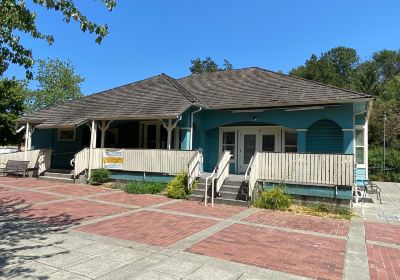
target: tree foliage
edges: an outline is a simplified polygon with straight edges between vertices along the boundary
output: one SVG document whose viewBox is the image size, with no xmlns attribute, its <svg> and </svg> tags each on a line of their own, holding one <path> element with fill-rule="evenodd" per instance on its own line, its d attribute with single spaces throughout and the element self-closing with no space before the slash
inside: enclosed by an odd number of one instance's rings
<svg viewBox="0 0 400 280">
<path fill-rule="evenodd" d="M 31 80 L 32 76 L 31 69 L 34 63 L 32 51 L 21 43 L 19 34 L 23 33 L 33 38 L 46 40 L 50 46 L 54 41 L 53 35 L 43 34 L 37 27 L 37 16 L 34 10 L 26 5 L 26 1 L 18 0 L 1 0 L 0 6 L 0 77 L 7 70 L 10 64 L 17 64 L 25 68 L 27 78 Z M 65 22 L 76 21 L 79 25 L 82 31 L 96 34 L 96 42 L 100 44 L 105 36 L 108 34 L 108 25 L 99 25 L 91 21 L 84 15 L 79 10 L 73 0 L 31 0 L 30 7 L 43 7 L 61 13 Z M 110 12 L 116 5 L 116 0 L 100 0 Z"/>
<path fill-rule="evenodd" d="M 192 74 L 197 73 L 212 72 L 228 70 L 232 70 L 233 69 L 233 65 L 226 59 L 224 59 L 223 67 L 219 67 L 219 66 L 214 60 L 209 57 L 205 57 L 207 58 L 203 59 L 198 58 L 191 60 L 191 64 L 190 68 L 189 68 Z"/>
<path fill-rule="evenodd" d="M 36 80 L 38 84 L 38 89 L 31 91 L 30 95 L 27 101 L 28 107 L 28 111 L 31 112 L 44 109 L 44 108 L 82 97 L 81 84 L 84 80 L 82 77 L 75 73 L 75 69 L 70 61 L 64 62 L 58 59 L 50 59 L 46 60 L 39 60 L 38 63 L 36 76 Z"/>
<path fill-rule="evenodd" d="M 352 48 L 340 47 L 336 47 L 318 56 L 314 54 L 302 65 L 291 70 L 288 75 L 295 76 L 328 84 L 362 92 L 372 95 L 375 99 L 374 105 L 369 123 L 370 127 L 369 131 L 370 135 L 369 139 L 372 146 L 381 146 L 383 142 L 383 115 L 386 113 L 388 119 L 387 124 L 387 145 L 400 150 L 400 51 L 396 50 L 383 50 L 373 53 L 370 59 L 361 61 L 356 51 Z"/>
<path fill-rule="evenodd" d="M 24 104 L 26 96 L 28 91 L 25 83 L 14 79 L 2 79 L 0 82 L 0 145 L 17 144 L 21 143 L 23 135 L 22 133 L 18 134 L 15 133 L 17 126 L 16 122 L 18 118 L 24 111 Z"/>
</svg>

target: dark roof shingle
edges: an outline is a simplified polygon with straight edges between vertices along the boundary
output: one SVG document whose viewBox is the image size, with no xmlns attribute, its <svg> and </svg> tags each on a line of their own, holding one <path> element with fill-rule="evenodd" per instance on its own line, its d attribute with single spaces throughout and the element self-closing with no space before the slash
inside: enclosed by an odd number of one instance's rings
<svg viewBox="0 0 400 280">
<path fill-rule="evenodd" d="M 194 74 L 177 80 L 163 74 L 140 81 L 81 98 L 81 99 L 54 106 L 38 112 L 22 117 L 19 122 L 36 122 L 41 127 L 75 126 L 92 119 L 152 119 L 177 117 L 193 104 L 210 109 L 260 108 L 286 106 L 297 106 L 313 104 L 327 104 L 348 102 L 371 99 L 371 96 L 356 92 L 285 75 L 255 67 L 236 70 L 222 71 L 212 73 Z"/>
</svg>

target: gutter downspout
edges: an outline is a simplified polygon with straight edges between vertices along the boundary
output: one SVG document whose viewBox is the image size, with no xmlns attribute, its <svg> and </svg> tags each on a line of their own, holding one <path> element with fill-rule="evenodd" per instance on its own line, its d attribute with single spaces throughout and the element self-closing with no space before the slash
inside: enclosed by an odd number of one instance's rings
<svg viewBox="0 0 400 280">
<path fill-rule="evenodd" d="M 194 114 L 199 112 L 203 109 L 202 108 L 201 106 L 198 110 L 192 112 L 191 114 L 191 118 L 190 135 L 190 141 L 189 150 L 192 150 L 193 146 L 193 128 L 194 118 Z"/>
</svg>

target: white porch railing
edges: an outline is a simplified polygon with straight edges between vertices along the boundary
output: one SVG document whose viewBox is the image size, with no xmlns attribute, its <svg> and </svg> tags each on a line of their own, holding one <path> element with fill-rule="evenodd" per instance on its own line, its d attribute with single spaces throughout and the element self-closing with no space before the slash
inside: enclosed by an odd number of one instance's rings
<svg viewBox="0 0 400 280">
<path fill-rule="evenodd" d="M 191 159 L 198 151 L 174 150 L 148 149 L 123 149 L 123 161 L 121 170 L 126 171 L 149 172 L 171 174 L 177 174 L 181 172 L 188 172 L 188 164 Z M 74 164 L 75 176 L 83 172 L 84 170 L 89 169 L 89 149 L 85 148 L 85 149 L 76 154 L 74 160 Z M 95 148 L 91 157 L 90 168 L 93 169 L 98 169 L 103 168 L 103 157 L 105 148 Z"/>
<path fill-rule="evenodd" d="M 229 176 L 229 165 L 232 155 L 229 151 L 225 151 L 222 156 L 220 160 L 214 169 L 211 175 L 206 178 L 205 195 L 205 205 L 207 205 L 208 180 L 211 179 L 211 200 L 212 208 L 214 205 L 214 191 L 219 192 L 220 189 L 224 182 Z"/>
<path fill-rule="evenodd" d="M 25 156 L 25 152 L 19 152 L 3 154 L 0 154 L 0 164 L 6 164 L 8 160 L 29 161 L 28 169 L 38 169 L 39 175 L 50 168 L 52 151 L 49 149 L 39 149 L 37 150 L 30 150 L 26 152 L 26 158 Z"/>
<path fill-rule="evenodd" d="M 254 156 L 253 161 L 245 177 L 248 177 L 249 185 L 249 195 L 251 196 L 255 185 L 259 180 L 272 181 L 283 181 L 286 183 L 294 183 L 316 185 L 349 186 L 354 186 L 354 156 L 341 154 L 319 154 L 297 153 L 261 153 L 257 152 Z"/>
<path fill-rule="evenodd" d="M 203 156 L 201 151 L 197 151 L 191 159 L 188 164 L 188 189 L 192 186 L 193 182 L 200 176 L 201 171 L 201 167 L 203 159 Z"/>
<path fill-rule="evenodd" d="M 87 169 L 88 169 L 89 152 L 89 148 L 85 148 L 79 152 L 76 154 L 75 154 L 74 158 L 71 162 L 71 164 L 74 168 L 74 178 L 76 178 L 76 177 Z"/>
</svg>

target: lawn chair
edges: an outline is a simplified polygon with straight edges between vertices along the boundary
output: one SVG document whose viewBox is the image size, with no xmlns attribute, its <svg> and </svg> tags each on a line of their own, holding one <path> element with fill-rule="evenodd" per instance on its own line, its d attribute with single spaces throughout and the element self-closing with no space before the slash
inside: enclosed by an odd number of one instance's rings
<svg viewBox="0 0 400 280">
<path fill-rule="evenodd" d="M 365 199 L 367 194 L 376 195 L 376 198 L 379 199 L 380 203 L 381 204 L 382 204 L 381 199 L 381 188 L 379 187 L 374 183 L 368 180 L 364 180 L 363 183 L 364 185 L 363 200 Z"/>
</svg>

